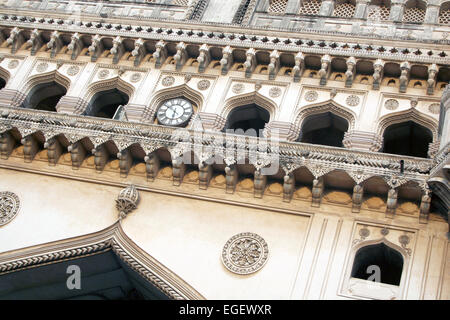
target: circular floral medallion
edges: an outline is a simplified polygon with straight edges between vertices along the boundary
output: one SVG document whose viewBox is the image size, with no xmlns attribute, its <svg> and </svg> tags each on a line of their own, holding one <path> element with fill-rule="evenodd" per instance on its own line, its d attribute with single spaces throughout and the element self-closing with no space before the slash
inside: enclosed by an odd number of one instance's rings
<svg viewBox="0 0 450 320">
<path fill-rule="evenodd" d="M 394 110 L 398 108 L 399 106 L 399 102 L 397 100 L 393 99 L 388 99 L 385 103 L 385 105 L 384 105 L 386 109 L 390 110 Z"/>
<path fill-rule="evenodd" d="M 0 192 L 0 226 L 8 223 L 16 216 L 20 206 L 20 201 L 17 195 L 11 192 Z"/>
<path fill-rule="evenodd" d="M 36 68 L 36 71 L 41 73 L 42 72 L 46 71 L 48 67 L 48 63 L 44 62 L 42 62 L 38 64 Z"/>
<path fill-rule="evenodd" d="M 208 89 L 209 88 L 211 83 L 210 82 L 209 80 L 202 80 L 198 82 L 197 87 L 198 89 L 203 91 Z"/>
<path fill-rule="evenodd" d="M 272 87 L 269 92 L 270 97 L 274 98 L 278 98 L 277 97 L 281 96 L 282 92 L 282 90 L 278 87 Z"/>
<path fill-rule="evenodd" d="M 168 87 L 174 84 L 175 80 L 175 78 L 171 76 L 167 76 L 162 79 L 162 85 L 166 87 Z"/>
<path fill-rule="evenodd" d="M 309 102 L 313 102 L 313 101 L 317 100 L 318 96 L 318 93 L 315 91 L 308 91 L 307 93 L 306 91 L 305 97 L 304 95 L 305 100 Z"/>
<path fill-rule="evenodd" d="M 13 60 L 9 61 L 8 66 L 9 69 L 13 69 L 15 68 L 19 65 L 19 61 L 15 59 L 16 60 Z"/>
<path fill-rule="evenodd" d="M 231 272 L 244 275 L 253 273 L 261 269 L 267 261 L 268 255 L 268 248 L 267 244 L 263 238 L 256 234 L 247 232 L 238 234 L 229 239 L 225 245 L 222 252 L 222 261 L 225 267 Z"/>
<path fill-rule="evenodd" d="M 105 69 L 101 69 L 98 73 L 98 78 L 101 79 L 105 79 L 109 74 L 109 70 Z"/>
<path fill-rule="evenodd" d="M 354 95 L 351 95 L 347 97 L 346 102 L 348 106 L 358 106 L 360 102 L 360 98 L 358 96 Z"/>
<path fill-rule="evenodd" d="M 130 78 L 130 81 L 134 83 L 135 83 L 141 80 L 141 73 L 135 72 L 137 73 L 133 73 Z"/>
<path fill-rule="evenodd" d="M 439 114 L 440 112 L 440 104 L 438 103 L 435 103 L 431 104 L 428 108 L 430 113 L 435 114 Z"/>
<path fill-rule="evenodd" d="M 67 73 L 70 76 L 75 76 L 79 71 L 79 67 L 74 65 L 68 68 Z"/>
<path fill-rule="evenodd" d="M 242 93 L 244 89 L 244 85 L 240 83 L 236 83 L 238 84 L 233 85 L 232 90 L 233 93 L 238 94 Z"/>
<path fill-rule="evenodd" d="M 384 236 L 387 236 L 389 234 L 389 230 L 386 228 L 382 228 L 384 229 L 381 229 L 380 233 Z"/>
<path fill-rule="evenodd" d="M 410 240 L 410 238 L 406 235 L 402 235 L 399 237 L 399 241 L 402 246 L 405 246 L 409 244 Z"/>
<path fill-rule="evenodd" d="M 363 238 L 367 238 L 370 234 L 370 230 L 365 227 L 361 229 L 360 228 L 359 235 Z"/>
</svg>

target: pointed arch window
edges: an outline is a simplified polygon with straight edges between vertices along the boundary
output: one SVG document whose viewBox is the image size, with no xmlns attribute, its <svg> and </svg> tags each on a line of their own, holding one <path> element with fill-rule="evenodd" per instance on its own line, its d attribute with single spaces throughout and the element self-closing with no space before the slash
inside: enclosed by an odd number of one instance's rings
<svg viewBox="0 0 450 320">
<path fill-rule="evenodd" d="M 89 115 L 102 118 L 107 118 L 112 119 L 120 106 L 125 106 L 129 100 L 129 96 L 125 93 L 117 89 L 111 89 L 109 90 L 101 91 L 95 94 L 91 99 L 87 108 L 86 114 Z"/>
<path fill-rule="evenodd" d="M 322 145 L 338 147 L 343 147 L 343 143 L 342 143 L 344 136 L 348 129 L 349 125 L 347 120 L 330 112 L 324 112 L 324 113 L 309 115 L 303 122 L 300 134 L 298 141 L 301 142 Z"/>
<path fill-rule="evenodd" d="M 30 91 L 22 104 L 22 107 L 27 108 L 46 111 L 50 111 L 57 112 L 56 107 L 60 99 L 66 94 L 67 90 L 64 86 L 54 81 L 51 82 L 43 83 L 35 85 Z"/>
<path fill-rule="evenodd" d="M 384 143 L 382 152 L 387 153 L 426 158 L 428 157 L 429 144 L 433 141 L 433 135 L 431 130 L 412 121 L 408 121 L 391 125 L 384 130 L 383 139 Z"/>
<path fill-rule="evenodd" d="M 270 113 L 265 109 L 261 107 L 256 104 L 250 104 L 234 108 L 229 114 L 226 121 L 225 130 L 234 130 L 234 133 L 247 135 L 254 136 L 261 136 L 263 130 L 270 119 Z"/>
</svg>

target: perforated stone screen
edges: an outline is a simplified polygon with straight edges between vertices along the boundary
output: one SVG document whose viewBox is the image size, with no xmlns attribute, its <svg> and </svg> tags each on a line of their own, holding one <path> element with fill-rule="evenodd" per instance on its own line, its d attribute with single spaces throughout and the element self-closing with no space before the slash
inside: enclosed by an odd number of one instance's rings
<svg viewBox="0 0 450 320">
<path fill-rule="evenodd" d="M 380 21 L 384 21 L 389 20 L 390 10 L 390 8 L 388 7 L 382 6 L 378 6 L 372 5 L 374 6 L 369 6 L 368 17 L 369 20 Z"/>
<path fill-rule="evenodd" d="M 272 0 L 271 2 L 270 0 L 270 5 L 268 9 L 268 12 L 274 14 L 284 14 L 287 4 L 287 0 Z"/>
<path fill-rule="evenodd" d="M 321 1 L 304 1 L 299 13 L 301 15 L 318 15 L 320 11 L 321 3 Z"/>
<path fill-rule="evenodd" d="M 173 4 L 183 6 L 187 6 L 189 4 L 189 0 L 174 0 L 173 3 Z"/>
<path fill-rule="evenodd" d="M 439 23 L 444 24 L 450 24 L 450 9 L 441 11 L 439 17 Z"/>
<path fill-rule="evenodd" d="M 355 7 L 353 4 L 349 3 L 343 3 L 336 6 L 334 11 L 333 16 L 340 17 L 348 18 L 352 18 L 354 16 L 355 12 Z"/>
<path fill-rule="evenodd" d="M 421 23 L 424 21 L 425 15 L 425 11 L 422 9 L 415 7 L 406 9 L 405 10 L 403 18 L 403 22 L 408 22 Z"/>
</svg>

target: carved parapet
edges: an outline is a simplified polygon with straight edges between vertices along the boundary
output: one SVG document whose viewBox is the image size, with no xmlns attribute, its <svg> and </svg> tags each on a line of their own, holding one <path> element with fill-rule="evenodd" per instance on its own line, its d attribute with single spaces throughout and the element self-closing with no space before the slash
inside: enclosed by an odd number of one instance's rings
<svg viewBox="0 0 450 320">
<path fill-rule="evenodd" d="M 31 163 L 35 156 L 39 150 L 39 145 L 37 139 L 33 136 L 31 135 L 21 139 L 21 143 L 23 144 L 24 148 L 23 147 L 24 161 L 27 163 Z"/>
<path fill-rule="evenodd" d="M 11 53 L 14 54 L 15 54 L 20 47 L 21 47 L 24 42 L 24 37 L 21 30 L 19 28 L 15 27 L 11 30 L 10 35 L 6 41 L 10 46 L 11 44 Z"/>
<path fill-rule="evenodd" d="M 63 148 L 61 144 L 58 139 L 54 138 L 53 138 L 44 143 L 44 148 L 48 149 L 47 150 L 48 160 L 49 166 L 56 166 L 57 163 L 63 151 Z"/>
<path fill-rule="evenodd" d="M 40 32 L 38 29 L 34 29 L 30 34 L 30 38 L 27 42 L 31 47 L 31 56 L 34 56 L 41 47 L 42 47 L 43 43 L 42 36 L 41 38 Z"/>
<path fill-rule="evenodd" d="M 16 108 L 21 106 L 26 97 L 26 95 L 21 92 L 20 91 L 11 89 L 4 88 L 0 90 L 0 104 L 9 106 L 13 107 L 17 107 Z"/>
<path fill-rule="evenodd" d="M 392 218 L 395 216 L 395 212 L 397 207 L 398 195 L 398 191 L 395 189 L 390 189 L 388 193 L 387 204 L 386 213 L 386 217 L 391 218 Z"/>
<path fill-rule="evenodd" d="M 103 170 L 109 158 L 109 153 L 105 145 L 103 144 L 92 150 L 92 154 L 94 155 L 94 162 L 97 173 L 101 173 Z"/>
<path fill-rule="evenodd" d="M 401 93 L 405 93 L 406 92 L 409 79 L 410 71 L 411 68 L 409 62 L 406 62 L 406 61 L 402 63 L 400 67 L 401 71 L 400 80 L 400 85 L 399 90 Z"/>
<path fill-rule="evenodd" d="M 101 36 L 97 34 L 98 35 L 92 36 L 91 44 L 88 49 L 89 52 L 91 56 L 91 62 L 96 62 L 102 53 L 104 49 L 103 44 L 101 40 Z"/>
<path fill-rule="evenodd" d="M 347 66 L 347 70 L 345 74 L 346 77 L 345 84 L 346 87 L 352 87 L 354 79 L 355 72 L 356 70 L 355 65 L 356 67 L 356 61 L 355 57 L 349 57 L 346 62 Z"/>
<path fill-rule="evenodd" d="M 252 74 L 256 67 L 256 50 L 253 48 L 251 48 L 247 50 L 246 55 L 246 60 L 244 64 L 245 72 L 245 76 L 246 78 L 250 78 Z"/>
<path fill-rule="evenodd" d="M 267 124 L 265 128 L 265 132 L 267 133 L 267 137 L 271 137 L 272 138 L 281 140 L 294 141 L 298 138 L 300 130 L 296 125 L 289 122 L 276 121 L 272 121 Z"/>
<path fill-rule="evenodd" d="M 205 190 L 208 188 L 210 180 L 211 180 L 213 172 L 213 168 L 212 165 L 209 165 L 203 162 L 199 164 L 199 187 L 200 189 Z"/>
<path fill-rule="evenodd" d="M 205 130 L 222 130 L 226 122 L 226 119 L 215 113 L 211 113 L 201 112 L 199 114 L 199 118 L 201 122 L 201 124 Z"/>
<path fill-rule="evenodd" d="M 238 171 L 236 165 L 225 166 L 226 180 L 226 192 L 230 194 L 234 193 L 238 179 Z"/>
<path fill-rule="evenodd" d="M 430 95 L 434 94 L 434 90 L 436 82 L 436 77 L 439 70 L 438 66 L 436 64 L 432 64 L 428 69 L 427 91 L 427 94 Z"/>
<path fill-rule="evenodd" d="M 181 70 L 181 69 L 187 61 L 188 55 L 186 51 L 186 44 L 183 42 L 179 42 L 176 47 L 177 51 L 175 55 L 174 54 L 174 59 L 176 62 L 176 70 Z"/>
<path fill-rule="evenodd" d="M 262 174 L 261 171 L 262 170 L 256 169 L 254 175 L 254 197 L 257 198 L 262 198 L 263 195 L 266 187 L 267 181 L 267 176 Z"/>
<path fill-rule="evenodd" d="M 198 63 L 199 63 L 198 70 L 199 73 L 203 73 L 206 69 L 206 68 L 209 64 L 211 60 L 211 56 L 209 50 L 209 46 L 205 44 L 204 44 L 200 47 L 199 51 L 200 51 L 199 55 L 197 59 Z"/>
<path fill-rule="evenodd" d="M 321 178 L 315 179 L 313 180 L 312 193 L 312 202 L 311 206 L 314 207 L 320 207 L 320 205 L 324 190 L 324 184 L 323 177 L 319 177 Z"/>
<path fill-rule="evenodd" d="M 172 160 L 173 178 L 173 184 L 174 186 L 178 186 L 181 185 L 182 182 L 185 174 L 186 169 L 186 165 L 183 163 L 181 158 L 176 159 Z"/>
<path fill-rule="evenodd" d="M 72 169 L 77 170 L 80 168 L 86 156 L 86 150 L 83 145 L 80 141 L 78 141 L 68 147 L 68 150 L 71 154 L 72 165 Z"/>
<path fill-rule="evenodd" d="M 295 65 L 293 68 L 293 74 L 294 82 L 299 82 L 304 69 L 304 56 L 302 52 L 298 52 L 296 56 L 295 57 Z"/>
<path fill-rule="evenodd" d="M 295 190 L 295 178 L 293 174 L 291 173 L 289 174 L 284 176 L 283 193 L 283 201 L 285 202 L 289 202 L 292 200 L 293 194 Z"/>
<path fill-rule="evenodd" d="M 384 66 L 385 62 L 383 60 L 379 59 L 377 59 L 374 64 L 374 68 L 373 81 L 372 88 L 375 90 L 379 90 L 382 78 L 383 78 L 384 70 Z"/>
<path fill-rule="evenodd" d="M 331 70 L 330 66 L 329 68 L 331 61 L 331 57 L 328 55 L 324 55 L 321 59 L 321 68 L 318 73 L 320 77 L 320 85 L 322 86 L 326 85 L 329 74 Z"/>
<path fill-rule="evenodd" d="M 156 153 L 152 153 L 147 156 L 144 158 L 146 165 L 146 171 L 147 181 L 154 181 L 158 174 L 160 166 L 160 162 L 159 158 Z"/>
<path fill-rule="evenodd" d="M 140 38 L 135 41 L 135 46 L 131 54 L 134 58 L 134 65 L 135 67 L 139 66 L 139 65 L 146 54 L 146 50 L 144 44 L 144 42 L 142 38 Z"/>
<path fill-rule="evenodd" d="M 233 56 L 232 52 L 233 52 L 232 48 L 229 46 L 228 46 L 224 48 L 222 52 L 223 56 L 220 62 L 221 66 L 221 71 L 222 75 L 226 75 L 231 67 L 234 61 L 233 60 Z"/>
<path fill-rule="evenodd" d="M 86 109 L 88 105 L 88 101 L 78 97 L 75 97 L 66 95 L 61 98 L 56 106 L 56 109 L 58 113 L 76 114 L 83 114 Z"/>
<path fill-rule="evenodd" d="M 47 47 L 52 50 L 51 51 L 50 57 L 53 58 L 57 55 L 62 48 L 63 47 L 63 43 L 60 37 L 60 33 L 57 31 L 55 31 L 51 34 L 49 42 L 47 43 Z"/>
<path fill-rule="evenodd" d="M 117 157 L 119 160 L 120 176 L 123 178 L 127 177 L 133 163 L 133 158 L 129 149 L 125 149 L 117 154 Z"/>
<path fill-rule="evenodd" d="M 278 50 L 275 50 L 271 52 L 270 57 L 270 63 L 268 66 L 269 79 L 272 80 L 274 80 L 280 68 L 280 54 Z"/>
<path fill-rule="evenodd" d="M 428 223 L 429 214 L 430 210 L 431 202 L 431 198 L 428 192 L 424 194 L 421 199 L 420 209 L 419 222 L 422 223 Z"/>
<path fill-rule="evenodd" d="M 156 46 L 156 50 L 153 54 L 153 56 L 155 59 L 155 68 L 160 68 L 166 59 L 167 57 L 167 52 L 166 43 L 162 40 L 161 40 L 157 42 Z"/>
<path fill-rule="evenodd" d="M 352 212 L 356 213 L 360 212 L 361 207 L 363 200 L 364 189 L 363 188 L 361 185 L 357 184 L 358 185 L 355 185 L 353 189 L 352 204 Z"/>
<path fill-rule="evenodd" d="M 117 64 L 125 52 L 125 49 L 123 43 L 123 39 L 119 36 L 118 36 L 114 38 L 113 42 L 113 46 L 110 51 L 113 56 L 112 64 Z"/>
<path fill-rule="evenodd" d="M 16 143 L 15 140 L 12 135 L 8 132 L 4 132 L 0 134 L 0 157 L 5 160 L 8 159 Z"/>
<path fill-rule="evenodd" d="M 370 151 L 377 152 L 382 148 L 383 142 L 383 138 L 375 133 L 370 132 L 358 131 L 353 130 L 345 133 L 344 135 L 343 144 L 345 148 L 350 149 L 354 149 Z"/>
</svg>

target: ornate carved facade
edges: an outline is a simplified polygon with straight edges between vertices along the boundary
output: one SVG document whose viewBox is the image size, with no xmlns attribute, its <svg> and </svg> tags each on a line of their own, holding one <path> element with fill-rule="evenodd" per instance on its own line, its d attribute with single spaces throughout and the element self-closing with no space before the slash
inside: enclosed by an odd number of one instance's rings
<svg viewBox="0 0 450 320">
<path fill-rule="evenodd" d="M 69 259 L 83 266 L 95 263 L 115 265 L 123 280 L 116 285 L 124 292 L 138 291 L 139 297 L 186 299 L 450 299 L 450 249 L 448 243 L 450 121 L 450 76 L 449 23 L 450 1 L 332 1 L 262 0 L 47 1 L 0 0 L 0 239 L 0 277 L 12 283 L 7 289 L 0 287 L 0 298 L 34 297 L 20 283 L 25 274 L 63 265 Z M 130 298 L 98 286 L 87 292 L 70 292 L 61 286 L 51 298 L 91 297 Z M 380 264 L 381 280 L 371 284 L 365 276 L 367 267 Z M 65 286 L 64 277 L 49 280 Z M 48 283 L 33 283 L 34 288 L 44 288 Z M 110 274 L 102 268 L 97 274 Z"/>
</svg>

